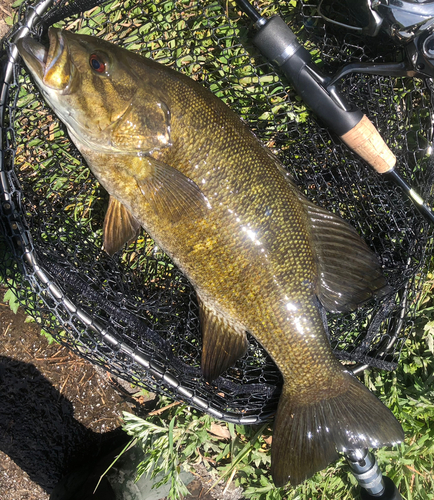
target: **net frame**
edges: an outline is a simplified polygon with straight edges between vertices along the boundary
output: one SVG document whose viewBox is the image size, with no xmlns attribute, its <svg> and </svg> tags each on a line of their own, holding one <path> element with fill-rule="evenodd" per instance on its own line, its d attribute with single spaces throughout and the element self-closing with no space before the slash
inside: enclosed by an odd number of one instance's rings
<svg viewBox="0 0 434 500">
<path fill-rule="evenodd" d="M 128 280 L 117 280 L 115 288 L 80 273 L 80 261 L 86 249 L 102 263 L 94 268 L 104 276 L 124 271 L 128 266 L 114 262 L 90 245 L 76 255 L 59 243 L 54 252 L 38 232 L 44 221 L 28 208 L 36 203 L 22 165 L 16 165 L 16 138 L 13 124 L 20 96 L 18 88 L 25 73 L 18 63 L 16 50 L 10 42 L 15 37 L 30 32 L 41 37 L 42 27 L 62 18 L 76 8 L 75 3 L 43 1 L 26 11 L 4 43 L 9 51 L 1 97 L 2 143 L 0 245 L 6 243 L 6 255 L 0 267 L 26 309 L 60 341 L 82 356 L 131 382 L 184 401 L 220 419 L 239 424 L 251 424 L 268 420 L 276 408 L 281 384 L 280 374 L 261 346 L 251 337 L 247 361 L 241 361 L 213 386 L 202 381 L 199 372 L 200 341 L 197 306 L 187 280 L 145 238 L 140 247 L 133 246 L 128 255 L 145 251 L 153 264 L 160 262 L 173 290 L 165 295 L 142 294 L 137 302 L 137 283 L 134 275 Z M 248 111 L 244 117 L 250 120 L 257 135 L 279 149 L 282 162 L 289 166 L 298 184 L 309 198 L 351 220 L 381 258 L 397 293 L 347 316 L 343 325 L 358 325 L 361 334 L 343 339 L 334 332 L 342 316 L 328 314 L 333 352 L 357 371 L 368 365 L 393 370 L 409 329 L 423 278 L 423 269 L 432 244 L 432 229 L 395 187 L 371 172 L 361 161 L 348 151 L 301 106 L 293 92 L 258 54 L 254 52 L 255 62 L 247 73 L 237 75 L 230 58 L 222 56 L 213 61 L 214 66 L 226 58 L 227 76 L 219 80 L 202 62 L 195 76 L 234 106 L 233 92 L 239 100 L 234 107 L 246 107 L 243 80 L 251 78 L 264 94 L 262 110 L 269 106 L 273 109 L 272 123 L 259 120 Z M 432 90 L 430 82 L 412 82 L 416 96 L 425 103 L 423 109 L 429 116 L 421 116 L 419 133 L 425 143 L 410 150 L 408 135 L 404 149 L 397 139 L 401 130 L 390 118 L 399 117 L 399 106 L 386 113 L 397 79 L 348 75 L 341 88 L 374 122 L 389 142 L 406 174 L 428 200 L 432 199 L 432 159 L 421 154 L 432 141 Z M 273 5 L 292 26 L 306 46 L 332 72 L 342 48 L 342 33 L 334 27 L 318 27 L 310 4 L 300 3 L 298 16 L 293 17 L 288 6 Z M 229 28 L 202 41 L 219 46 L 222 52 L 232 30 L 241 41 L 235 44 L 244 59 L 254 50 L 247 40 L 249 21 L 224 11 L 218 2 L 199 2 L 207 15 L 227 20 Z M 361 44 L 356 34 L 343 35 L 346 61 L 372 59 L 373 48 Z M 144 51 L 165 61 L 167 55 L 150 29 L 151 36 Z M 73 166 L 79 155 L 62 135 L 60 153 L 70 155 Z M 188 305 L 181 299 L 175 314 L 165 311 L 174 295 L 188 295 Z M 184 8 L 187 2 L 180 2 L 175 9 L 178 21 L 181 14 L 194 19 L 198 12 Z M 386 216 L 395 230 L 396 245 L 379 221 Z M 315 173 L 308 166 L 312 145 L 318 148 Z M 175 358 L 171 352 L 195 351 L 192 362 L 185 362 L 190 352 Z M 375 50 L 375 61 L 382 61 L 390 51 Z M 156 325 L 157 317 L 169 332 L 165 337 Z M 373 214 L 383 238 L 370 227 Z M 167 21 L 154 11 L 155 21 L 164 27 Z M 192 340 L 185 348 L 178 338 L 180 330 L 182 336 Z M 376 106 L 367 101 L 367 92 L 374 92 Z M 390 207 L 391 192 L 400 207 Z M 298 159 L 296 169 L 288 160 L 295 155 Z M 295 125 L 288 122 L 288 112 L 295 116 Z M 131 32 L 123 38 L 118 32 L 118 40 L 124 44 Z M 102 9 L 114 2 L 98 2 Z M 81 14 L 75 14 L 75 23 L 80 24 Z M 114 300 L 121 291 L 125 296 L 120 300 Z M 116 312 L 118 318 L 113 322 L 110 315 Z M 34 28 L 42 15 L 42 25 Z M 177 321 L 181 309 L 184 320 Z M 203 17 L 204 26 L 211 21 Z M 55 322 L 48 319 L 54 312 Z M 331 193 L 331 185 L 338 187 Z M 83 235 L 83 227 L 76 234 Z"/>
</svg>

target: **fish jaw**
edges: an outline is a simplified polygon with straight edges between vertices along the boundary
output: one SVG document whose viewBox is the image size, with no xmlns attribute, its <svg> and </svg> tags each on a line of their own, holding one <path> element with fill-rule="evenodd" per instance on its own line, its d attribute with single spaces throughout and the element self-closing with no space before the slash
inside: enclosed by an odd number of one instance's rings
<svg viewBox="0 0 434 500">
<path fill-rule="evenodd" d="M 50 28 L 49 33 L 49 49 L 32 38 L 28 37 L 24 37 L 17 42 L 17 47 L 27 66 L 41 89 L 49 89 L 64 94 L 71 93 L 74 86 L 74 78 L 76 74 L 75 67 L 69 55 L 61 30 L 54 28 Z"/>
<path fill-rule="evenodd" d="M 81 77 L 75 66 L 70 54 L 70 51 L 61 30 L 54 28 L 49 28 L 49 44 L 48 48 L 30 37 L 25 37 L 18 40 L 16 44 L 19 52 L 44 98 L 67 127 L 74 142 L 74 135 L 78 134 L 86 137 L 89 133 L 79 120 L 80 107 L 75 104 L 80 100 L 77 91 L 81 83 Z"/>
<path fill-rule="evenodd" d="M 24 37 L 19 39 L 16 44 L 19 52 L 25 63 L 37 82 L 42 82 L 44 75 L 48 52 L 47 48 L 32 38 L 28 37 Z"/>
</svg>

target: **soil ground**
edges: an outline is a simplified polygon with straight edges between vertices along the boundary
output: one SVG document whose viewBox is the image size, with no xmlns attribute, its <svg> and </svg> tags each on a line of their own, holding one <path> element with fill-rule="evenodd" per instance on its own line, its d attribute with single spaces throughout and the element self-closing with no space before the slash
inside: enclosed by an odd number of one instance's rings
<svg viewBox="0 0 434 500">
<path fill-rule="evenodd" d="M 12 17 L 13 10 L 10 5 L 14 4 L 12 0 L 0 0 L 0 38 L 4 38 L 2 37 L 8 32 L 9 28 L 6 23 L 5 20 L 6 17 Z"/>
<path fill-rule="evenodd" d="M 59 481 L 83 456 L 96 457 L 105 441 L 115 436 L 121 421 L 120 417 L 123 410 L 131 411 L 131 406 L 111 385 L 110 376 L 99 372 L 90 364 L 56 343 L 49 345 L 45 337 L 41 336 L 38 326 L 31 323 L 25 323 L 26 315 L 20 309 L 15 315 L 4 302 L 0 302 L 0 418 L 0 498 L 7 500 L 45 500 L 49 498 L 49 493 Z M 4 290 L 0 289 L 0 298 L 4 297 Z"/>
</svg>

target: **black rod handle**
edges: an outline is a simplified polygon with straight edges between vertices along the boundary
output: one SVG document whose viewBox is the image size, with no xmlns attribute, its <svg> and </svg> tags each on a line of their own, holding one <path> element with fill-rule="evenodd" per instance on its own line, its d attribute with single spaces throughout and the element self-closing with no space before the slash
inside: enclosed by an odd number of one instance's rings
<svg viewBox="0 0 434 500">
<path fill-rule="evenodd" d="M 274 16 L 261 26 L 253 38 L 253 42 L 267 59 L 278 66 L 305 102 L 325 124 L 340 136 L 344 135 L 358 124 L 363 116 L 362 112 L 348 103 L 344 97 L 337 92 L 335 87 L 327 88 L 328 78 L 321 74 L 312 61 L 310 53 L 297 41 L 297 37 L 280 17 Z"/>
</svg>

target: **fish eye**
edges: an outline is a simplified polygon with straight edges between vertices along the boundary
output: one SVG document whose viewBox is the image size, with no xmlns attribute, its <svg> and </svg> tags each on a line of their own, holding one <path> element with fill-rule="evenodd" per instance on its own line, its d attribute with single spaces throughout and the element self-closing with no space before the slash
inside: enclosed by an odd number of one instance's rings
<svg viewBox="0 0 434 500">
<path fill-rule="evenodd" d="M 103 56 L 99 54 L 92 54 L 89 59 L 89 62 L 92 69 L 96 72 L 101 74 L 106 72 L 107 68 L 107 63 Z"/>
</svg>

